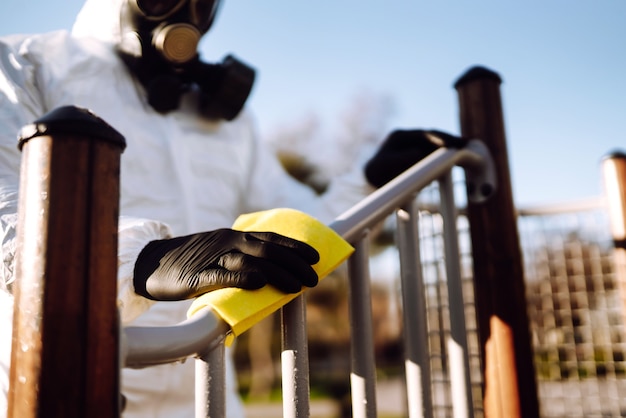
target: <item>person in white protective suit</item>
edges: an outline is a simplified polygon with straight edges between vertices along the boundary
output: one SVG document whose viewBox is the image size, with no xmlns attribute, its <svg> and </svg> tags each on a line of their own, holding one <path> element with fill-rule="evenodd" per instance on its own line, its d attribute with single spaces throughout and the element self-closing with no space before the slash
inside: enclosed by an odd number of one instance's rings
<svg viewBox="0 0 626 418">
<path fill-rule="evenodd" d="M 71 34 L 64 31 L 33 35 L 13 35 L 0 40 L 0 211 L 2 230 L 2 272 L 0 304 L 2 310 L 0 415 L 5 414 L 10 354 L 12 302 L 11 291 L 20 155 L 16 145 L 16 136 L 20 128 L 59 106 L 73 105 L 89 109 L 125 136 L 128 145 L 122 156 L 119 293 L 122 322 L 137 325 L 165 325 L 184 320 L 190 301 L 154 302 L 148 298 L 182 298 L 143 289 L 144 296 L 137 295 L 132 275 L 138 255 L 149 241 L 230 227 L 238 214 L 276 207 L 295 207 L 327 221 L 365 194 L 367 186 L 359 176 L 333 185 L 323 200 L 285 174 L 277 160 L 256 138 L 252 118 L 246 109 L 239 112 L 251 85 L 251 69 L 231 58 L 218 65 L 203 64 L 196 58 L 196 44 L 202 34 L 209 29 L 220 1 L 159 1 L 87 0 L 76 21 Z M 122 370 L 122 392 L 126 398 L 125 417 L 194 417 L 193 361 L 135 370 Z M 184 38 L 183 47 L 167 47 L 167 31 L 162 32 L 161 49 L 140 46 L 141 37 L 152 36 L 153 26 L 172 19 L 169 36 Z M 232 363 L 227 361 L 227 416 L 243 417 L 243 409 L 238 397 Z M 241 91 L 235 99 L 221 98 L 219 79 L 229 77 L 228 70 L 235 71 L 229 82 Z M 198 79 L 194 84 L 171 70 L 187 62 L 192 62 L 183 77 Z"/>
<path fill-rule="evenodd" d="M 363 175 L 363 165 L 355 161 L 354 170 L 334 180 L 321 198 L 285 173 L 276 157 L 257 139 L 252 117 L 244 105 L 253 83 L 254 71 L 231 56 L 219 64 L 203 64 L 197 53 L 197 42 L 209 29 L 219 8 L 220 0 L 86 0 L 72 30 L 30 35 L 14 35 L 0 38 L 0 225 L 1 229 L 0 300 L 0 418 L 6 414 L 11 333 L 13 272 L 20 158 L 15 139 L 19 129 L 59 106 L 72 105 L 91 110 L 127 138 L 127 147 L 122 155 L 119 240 L 118 302 L 123 324 L 146 325 L 170 325 L 184 320 L 192 297 L 219 287 L 259 288 L 268 282 L 287 292 L 298 292 L 302 286 L 315 286 L 317 278 L 310 268 L 318 254 L 305 244 L 273 236 L 257 236 L 258 240 L 274 246 L 279 257 L 256 254 L 235 231 L 228 229 L 239 214 L 278 207 L 290 207 L 307 212 L 326 223 L 373 190 Z M 122 371 L 122 392 L 127 399 L 123 417 L 194 417 L 194 370 L 193 361 Z M 234 367 L 227 361 L 227 417 L 236 418 L 244 415 L 237 391 Z M 245 255 L 251 254 L 278 265 L 284 257 L 295 260 L 278 275 L 274 266 L 270 275 Z M 157 270 L 146 267 L 151 263 L 162 263 Z M 191 252 L 201 253 L 201 257 L 185 257 Z"/>
</svg>

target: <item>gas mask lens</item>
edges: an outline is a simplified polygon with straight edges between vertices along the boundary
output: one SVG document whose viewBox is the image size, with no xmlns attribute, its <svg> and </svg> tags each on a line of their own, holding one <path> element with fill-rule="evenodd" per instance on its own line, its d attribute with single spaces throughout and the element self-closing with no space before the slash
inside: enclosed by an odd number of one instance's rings
<svg viewBox="0 0 626 418">
<path fill-rule="evenodd" d="M 218 0 L 191 0 L 190 9 L 190 18 L 192 23 L 197 26 L 200 31 L 205 32 L 209 29 L 212 24 L 220 3 Z"/>
<path fill-rule="evenodd" d="M 212 23 L 220 2 L 219 0 L 131 0 L 130 2 L 134 5 L 136 10 L 148 20 L 163 20 L 170 17 L 182 7 L 185 3 L 189 2 L 189 9 L 187 19 L 201 31 L 204 32 L 208 30 Z"/>
<path fill-rule="evenodd" d="M 142 15 L 148 19 L 153 20 L 160 20 L 165 18 L 173 13 L 181 7 L 186 0 L 132 0 L 131 3 L 133 3 Z"/>
</svg>

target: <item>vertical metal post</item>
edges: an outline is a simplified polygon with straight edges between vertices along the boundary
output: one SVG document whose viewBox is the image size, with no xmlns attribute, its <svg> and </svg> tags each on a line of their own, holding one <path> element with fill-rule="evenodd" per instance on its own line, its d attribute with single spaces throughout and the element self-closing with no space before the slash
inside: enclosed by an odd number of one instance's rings
<svg viewBox="0 0 626 418">
<path fill-rule="evenodd" d="M 225 360 L 225 347 L 223 343 L 212 349 L 195 360 L 195 418 L 226 417 L 226 402 L 225 389 L 226 385 Z"/>
<path fill-rule="evenodd" d="M 22 130 L 20 144 L 23 154 L 21 170 L 17 245 L 16 286 L 8 415 L 12 418 L 57 417 L 73 418 L 92 417 L 116 417 L 120 414 L 119 377 L 119 327 L 116 302 L 117 278 L 117 229 L 119 198 L 120 155 L 125 145 L 125 139 L 106 123 L 87 111 L 72 107 L 65 107 L 52 112 Z"/>
<path fill-rule="evenodd" d="M 306 324 L 306 308 L 304 296 L 301 295 L 290 302 L 281 309 L 282 343 L 281 364 L 282 370 L 283 418 L 309 417 L 310 413 L 309 397 L 310 397 L 308 351 Z"/>
<path fill-rule="evenodd" d="M 614 245 L 613 254 L 615 266 L 616 279 L 619 284 L 620 288 L 622 303 L 623 320 L 626 324 L 626 154 L 620 151 L 616 151 L 609 154 L 604 157 L 602 163 L 602 169 L 607 208 L 608 210 L 612 237 Z"/>
<path fill-rule="evenodd" d="M 428 346 L 428 332 L 425 287 L 421 267 L 421 258 L 419 242 L 418 217 L 417 201 L 413 197 L 397 211 L 396 215 L 398 246 L 400 265 L 403 310 L 403 329 L 404 335 L 406 384 L 409 418 L 433 417 L 431 380 L 431 371 Z"/>
<path fill-rule="evenodd" d="M 475 67 L 466 72 L 455 84 L 459 99 L 461 128 L 462 135 L 469 138 L 480 138 L 488 148 L 494 160 L 498 187 L 493 195 L 483 203 L 468 202 L 468 218 L 470 225 L 473 258 L 476 307 L 484 371 L 485 388 L 484 393 L 485 414 L 487 418 L 534 418 L 539 416 L 538 398 L 525 296 L 525 286 L 515 207 L 513 202 L 502 107 L 499 88 L 501 83 L 499 75 L 485 68 Z M 473 191 L 468 189 L 468 196 Z"/>
<path fill-rule="evenodd" d="M 350 313 L 350 326 L 352 333 L 351 354 L 352 360 L 351 383 L 353 418 L 376 418 L 376 370 L 373 339 L 371 300 L 371 295 L 369 271 L 369 255 L 368 234 L 364 233 L 354 246 L 355 251 L 348 261 L 348 267 L 350 284 L 349 291 Z"/>
<path fill-rule="evenodd" d="M 471 381 L 469 367 L 469 354 L 467 342 L 467 336 L 463 290 L 460 268 L 457 222 L 457 214 L 454 197 L 454 187 L 451 172 L 439 178 L 439 187 L 441 199 L 441 213 L 443 220 L 444 246 L 450 316 L 451 334 L 447 344 L 450 367 L 452 400 L 454 417 L 459 418 L 473 417 Z"/>
</svg>

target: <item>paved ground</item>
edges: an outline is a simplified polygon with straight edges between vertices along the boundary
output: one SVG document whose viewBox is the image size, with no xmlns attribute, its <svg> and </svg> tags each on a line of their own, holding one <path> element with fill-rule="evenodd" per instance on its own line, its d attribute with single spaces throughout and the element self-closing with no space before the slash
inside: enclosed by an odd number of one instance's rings
<svg viewBox="0 0 626 418">
<path fill-rule="evenodd" d="M 580 381 L 544 382 L 538 382 L 542 418 L 601 418 L 626 417 L 626 380 L 594 379 L 587 379 Z M 392 418 L 402 418 L 407 416 L 403 382 L 399 379 L 381 381 L 377 382 L 377 407 L 379 417 Z M 273 418 L 282 417 L 282 403 L 266 403 L 246 406 L 247 418 Z M 332 400 L 311 401 L 311 418 L 339 418 L 339 406 Z"/>
<path fill-rule="evenodd" d="M 282 404 L 278 403 L 258 403 L 246 406 L 246 418 L 275 418 L 282 417 Z M 317 401 L 311 402 L 311 413 L 310 418 L 333 418 L 338 416 L 339 409 L 334 401 L 329 400 L 327 401 Z"/>
<path fill-rule="evenodd" d="M 379 416 L 400 417 L 406 416 L 404 394 L 404 389 L 401 379 L 380 381 L 377 384 L 377 408 Z M 282 416 L 282 403 L 255 403 L 246 407 L 247 418 L 277 418 Z M 310 402 L 310 418 L 335 418 L 339 417 L 339 406 L 334 400 L 318 400 Z"/>
<path fill-rule="evenodd" d="M 540 399 L 541 415 L 545 418 L 594 418 L 617 417 L 626 417 L 626 381 L 611 379 L 591 379 L 556 382 L 539 382 L 538 387 Z"/>
</svg>

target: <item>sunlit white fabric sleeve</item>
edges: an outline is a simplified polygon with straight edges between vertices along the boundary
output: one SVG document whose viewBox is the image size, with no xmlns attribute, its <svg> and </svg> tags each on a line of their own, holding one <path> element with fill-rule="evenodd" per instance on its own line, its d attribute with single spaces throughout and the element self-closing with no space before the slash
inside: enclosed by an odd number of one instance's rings
<svg viewBox="0 0 626 418">
<path fill-rule="evenodd" d="M 0 38 L 0 241 L 0 291 L 11 292 L 11 284 L 14 280 L 15 232 L 17 222 L 18 196 L 21 154 L 17 147 L 17 137 L 20 129 L 43 115 L 49 110 L 45 108 L 46 98 L 45 89 L 53 83 L 49 78 L 45 65 L 41 63 L 41 43 L 37 43 L 40 35 L 28 36 L 17 35 Z M 151 302 L 135 294 L 132 282 L 132 275 L 134 263 L 140 251 L 149 241 L 166 237 L 170 233 L 169 228 L 159 222 L 142 219 L 121 218 L 119 227 L 118 298 L 121 316 L 124 322 L 130 321 L 147 309 Z"/>
<path fill-rule="evenodd" d="M 357 155 L 353 156 L 352 168 L 345 173 L 333 178 L 327 190 L 321 195 L 317 195 L 312 188 L 299 182 L 287 174 L 277 158 L 265 144 L 256 140 L 251 155 L 251 164 L 253 168 L 250 174 L 248 189 L 250 197 L 248 201 L 253 202 L 254 206 L 246 208 L 247 212 L 280 207 L 290 207 L 301 211 L 313 216 L 325 224 L 329 224 L 339 215 L 364 198 L 374 190 L 366 181 L 363 171 L 364 162 L 374 153 L 374 147 L 363 147 Z"/>
<path fill-rule="evenodd" d="M 17 147 L 17 135 L 21 128 L 43 114 L 42 102 L 40 94 L 37 88 L 36 71 L 35 66 L 28 60 L 27 53 L 28 38 L 24 36 L 13 36 L 0 39 L 0 241 L 0 291 L 8 291 L 13 280 L 15 245 L 15 228 L 17 221 L 17 208 L 21 154 Z"/>
<path fill-rule="evenodd" d="M 160 222 L 144 219 L 121 217 L 119 222 L 118 253 L 118 306 L 122 323 L 126 324 L 135 319 L 149 308 L 154 302 L 135 293 L 133 282 L 133 272 L 135 263 L 141 250 L 152 240 L 168 238 L 172 235 L 168 226 Z"/>
</svg>

